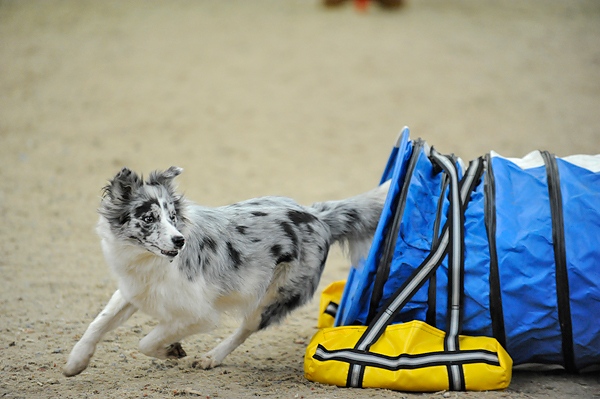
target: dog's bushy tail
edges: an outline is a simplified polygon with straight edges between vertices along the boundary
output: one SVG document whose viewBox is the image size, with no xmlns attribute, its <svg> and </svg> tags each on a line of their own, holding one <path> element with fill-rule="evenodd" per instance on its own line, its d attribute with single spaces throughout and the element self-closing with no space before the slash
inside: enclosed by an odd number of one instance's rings
<svg viewBox="0 0 600 399">
<path fill-rule="evenodd" d="M 389 180 L 380 186 L 368 192 L 342 200 L 316 203 L 311 206 L 316 212 L 320 219 L 330 227 L 332 242 L 337 242 L 347 249 L 353 266 L 357 265 L 360 258 L 368 253 L 384 204 L 390 184 Z"/>
</svg>

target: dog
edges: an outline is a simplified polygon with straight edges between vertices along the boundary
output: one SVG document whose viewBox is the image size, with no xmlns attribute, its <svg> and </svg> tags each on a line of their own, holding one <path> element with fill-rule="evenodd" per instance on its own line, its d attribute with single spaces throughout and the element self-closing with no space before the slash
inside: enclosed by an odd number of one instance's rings
<svg viewBox="0 0 600 399">
<path fill-rule="evenodd" d="M 70 354 L 63 371 L 66 376 L 78 375 L 87 367 L 98 343 L 106 333 L 121 325 L 138 309 L 158 320 L 158 325 L 139 342 L 139 350 L 146 355 L 160 359 L 177 359 L 187 356 L 179 341 L 190 335 L 209 331 L 217 326 L 221 313 L 238 314 L 242 321 L 238 329 L 201 358 L 195 365 L 204 369 L 216 367 L 251 334 L 283 319 L 288 313 L 311 299 L 318 285 L 331 243 L 340 243 L 346 246 L 354 264 L 369 245 L 379 221 L 389 186 L 388 182 L 368 192 L 345 200 L 324 202 L 303 206 L 288 198 L 274 196 L 258 198 L 218 208 L 204 207 L 193 203 L 177 192 L 174 180 L 183 170 L 173 166 L 166 170 L 152 172 L 146 181 L 128 168 L 123 168 L 103 189 L 97 228 L 105 258 L 117 280 L 118 288 L 105 307 L 89 326 Z"/>
</svg>

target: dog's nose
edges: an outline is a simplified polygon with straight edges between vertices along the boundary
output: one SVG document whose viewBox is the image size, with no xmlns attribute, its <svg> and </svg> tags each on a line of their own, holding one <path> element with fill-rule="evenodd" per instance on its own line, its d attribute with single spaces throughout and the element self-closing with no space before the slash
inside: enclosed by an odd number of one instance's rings
<svg viewBox="0 0 600 399">
<path fill-rule="evenodd" d="M 176 248 L 181 248 L 184 246 L 185 240 L 183 236 L 176 236 L 172 238 L 172 241 Z"/>
</svg>

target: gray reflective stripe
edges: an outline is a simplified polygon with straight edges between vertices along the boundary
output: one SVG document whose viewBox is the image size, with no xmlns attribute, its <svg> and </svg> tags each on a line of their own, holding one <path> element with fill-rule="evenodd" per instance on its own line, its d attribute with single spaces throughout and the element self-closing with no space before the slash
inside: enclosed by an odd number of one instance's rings
<svg viewBox="0 0 600 399">
<path fill-rule="evenodd" d="M 459 223 L 460 219 L 461 204 L 460 200 L 462 195 L 459 194 L 458 177 L 455 166 L 452 161 L 441 155 L 433 149 L 430 154 L 439 162 L 444 165 L 446 170 L 450 176 L 450 189 L 453 202 L 452 215 L 453 219 L 452 230 L 452 264 L 457 266 L 460 262 L 460 252 L 461 248 L 460 235 L 460 231 L 461 227 Z M 456 283 L 460 281 L 460 269 L 456 267 L 452 267 L 452 272 L 453 292 L 451 292 L 450 322 L 448 329 L 448 337 L 454 337 L 458 334 L 460 313 L 460 292 Z M 454 340 L 447 338 L 448 345 L 447 350 L 452 351 L 457 350 Z M 468 188 L 467 181 L 463 186 L 463 192 Z"/>
<path fill-rule="evenodd" d="M 350 384 L 351 387 L 359 387 L 359 379 L 362 366 L 358 364 L 352 364 L 352 368 Z"/>
<path fill-rule="evenodd" d="M 450 386 L 456 388 L 456 390 L 461 390 L 463 389 L 460 376 L 460 367 L 462 366 L 456 365 L 451 365 L 450 368 L 451 372 L 450 373 L 449 378 L 452 378 L 453 384 Z"/>
<path fill-rule="evenodd" d="M 446 229 L 440 241 L 440 245 L 434 255 L 415 277 L 385 311 L 386 316 L 380 317 L 361 344 L 355 348 L 359 350 L 364 350 L 371 345 L 378 335 L 380 331 L 390 323 L 390 319 L 395 311 L 419 284 L 423 279 L 427 278 L 428 273 L 440 262 L 441 257 L 445 255 L 445 251 L 448 244 L 449 235 Z M 356 388 L 359 384 L 361 369 L 360 365 L 354 364 L 351 371 L 350 385 Z"/>
<path fill-rule="evenodd" d="M 447 231 L 446 230 L 440 241 L 440 245 L 432 258 L 406 287 L 403 291 L 384 312 L 386 316 L 379 318 L 361 344 L 355 348 L 359 350 L 364 350 L 373 343 L 373 341 L 377 336 L 381 329 L 386 327 L 389 322 L 390 318 L 401 303 L 410 295 L 411 291 L 419 285 L 422 280 L 426 278 L 432 267 L 436 265 L 444 254 L 449 238 Z"/>
<path fill-rule="evenodd" d="M 406 354 L 395 357 L 391 357 L 369 352 L 358 353 L 351 350 L 341 350 L 330 352 L 326 350 L 322 347 L 318 347 L 314 356 L 317 360 L 326 361 L 330 361 L 334 360 L 351 363 L 360 362 L 363 366 L 368 363 L 368 367 L 377 367 L 392 370 L 397 370 L 405 368 L 421 368 L 452 363 L 486 363 L 499 364 L 499 359 L 496 353 L 484 351 L 454 352 L 441 352 L 430 354 L 426 353 L 419 355 L 407 356 Z M 458 365 L 453 365 L 450 367 L 458 367 Z"/>
<path fill-rule="evenodd" d="M 452 288 L 450 299 L 451 300 L 449 308 L 450 313 L 448 331 L 445 341 L 447 351 L 455 351 L 459 350 L 457 337 L 460 330 L 460 322 L 461 312 L 460 303 L 462 289 L 461 278 L 461 274 L 463 270 L 461 259 L 464 249 L 463 247 L 464 243 L 461 234 L 460 212 L 455 212 L 457 207 L 453 206 L 453 222 L 452 253 L 451 274 L 452 284 L 449 284 Z M 467 203 L 467 196 L 471 191 L 471 186 L 479 168 L 480 159 L 477 159 L 472 162 L 463 179 L 463 185 L 461 191 L 461 204 Z M 451 365 L 449 368 L 449 378 L 452 380 L 451 389 L 458 390 L 463 390 L 464 388 L 462 381 L 462 368 L 458 365 Z M 432 155 L 446 166 L 452 175 L 452 182 L 459 177 L 453 175 L 456 173 L 454 164 L 444 157 L 439 156 L 439 154 L 432 152 Z"/>
<path fill-rule="evenodd" d="M 460 219 L 461 205 L 467 202 L 467 197 L 470 193 L 470 188 L 477 174 L 477 171 L 480 163 L 480 159 L 475 159 L 467 170 L 463 180 L 463 184 L 460 193 L 460 203 L 458 200 L 459 196 L 458 189 L 458 175 L 454 163 L 446 157 L 442 156 L 432 148 L 431 154 L 436 160 L 445 166 L 450 175 L 451 183 L 451 193 L 454 204 L 452 211 L 453 218 L 452 233 L 452 254 L 453 258 L 452 281 L 453 292 L 451 294 L 450 321 L 448 329 L 447 340 L 447 350 L 452 351 L 457 350 L 454 338 L 458 335 L 460 323 L 460 317 L 461 313 L 460 304 L 460 292 L 461 268 L 459 268 L 462 246 L 460 231 L 461 227 L 459 223 Z"/>
<path fill-rule="evenodd" d="M 335 317 L 337 313 L 339 306 L 339 305 L 333 302 L 330 302 L 327 306 L 324 312 L 324 313 L 329 315 L 333 317 Z"/>
<path fill-rule="evenodd" d="M 461 314 L 460 303 L 462 289 L 461 280 L 461 274 L 463 270 L 461 259 L 464 250 L 461 229 L 462 228 L 460 215 L 461 209 L 453 206 L 452 243 L 452 262 L 448 265 L 451 267 L 450 274 L 452 291 L 450 295 L 448 332 L 445 339 L 446 349 L 449 351 L 455 351 L 459 350 L 457 337 L 460 330 L 460 320 Z M 463 183 L 461 191 L 461 204 L 465 204 L 470 193 L 472 184 L 479 168 L 480 159 L 477 159 L 472 162 L 463 179 Z M 464 388 L 462 381 L 462 369 L 460 365 L 451 365 L 449 368 L 449 378 L 451 382 L 450 388 L 454 390 L 463 390 Z M 432 151 L 432 156 L 436 158 L 439 162 L 443 164 L 451 175 L 452 183 L 459 180 L 453 163 L 445 157 L 439 155 L 439 153 Z M 456 199 L 453 189 L 453 199 Z"/>
</svg>

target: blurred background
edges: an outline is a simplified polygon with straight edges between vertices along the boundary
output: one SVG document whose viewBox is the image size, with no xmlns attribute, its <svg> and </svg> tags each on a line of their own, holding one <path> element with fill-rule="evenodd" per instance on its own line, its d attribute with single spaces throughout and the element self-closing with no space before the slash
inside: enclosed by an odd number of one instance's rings
<svg viewBox="0 0 600 399">
<path fill-rule="evenodd" d="M 0 5 L 0 139 L 2 143 L 2 180 L 15 178 L 29 168 L 55 177 L 69 170 L 79 182 L 108 177 L 124 164 L 144 172 L 176 163 L 187 169 L 182 179 L 189 191 L 215 205 L 251 196 L 276 193 L 302 197 L 308 185 L 315 185 L 325 198 L 339 190 L 349 193 L 367 188 L 376 182 L 397 132 L 407 124 L 413 137 L 422 137 L 443 152 L 452 152 L 468 160 L 493 149 L 507 156 L 521 156 L 534 149 L 547 149 L 560 155 L 600 152 L 600 3 L 596 1 L 408 1 L 399 9 L 385 10 L 374 2 L 362 13 L 349 0 L 338 7 L 325 7 L 318 0 L 237 1 L 216 2 L 45 1 L 35 2 L 3 1 Z M 219 184 L 204 184 L 217 175 Z M 272 183 L 265 193 L 265 179 Z M 366 173 L 369 178 L 352 178 Z"/>
<path fill-rule="evenodd" d="M 261 195 L 286 195 L 305 203 L 346 197 L 368 190 L 377 183 L 397 134 L 407 124 L 413 138 L 421 137 L 443 153 L 454 153 L 467 161 L 491 150 L 518 158 L 535 149 L 545 149 L 562 156 L 577 153 L 600 153 L 600 3 L 596 0 L 455 0 L 411 0 L 396 8 L 383 8 L 379 2 L 349 1 L 328 8 L 319 0 L 206 1 L 0 1 L 0 296 L 2 319 L 0 346 L 23 342 L 19 352 L 6 356 L 13 362 L 46 352 L 45 343 L 26 343 L 23 332 L 44 322 L 49 336 L 56 337 L 58 325 L 87 323 L 115 287 L 102 258 L 94 228 L 100 188 L 124 165 L 143 173 L 176 165 L 186 170 L 178 179 L 181 189 L 193 200 L 213 207 Z M 326 283 L 345 277 L 349 264 L 334 252 L 324 279 Z M 77 324 L 69 336 L 54 338 L 53 347 L 69 348 L 85 326 Z"/>
</svg>

